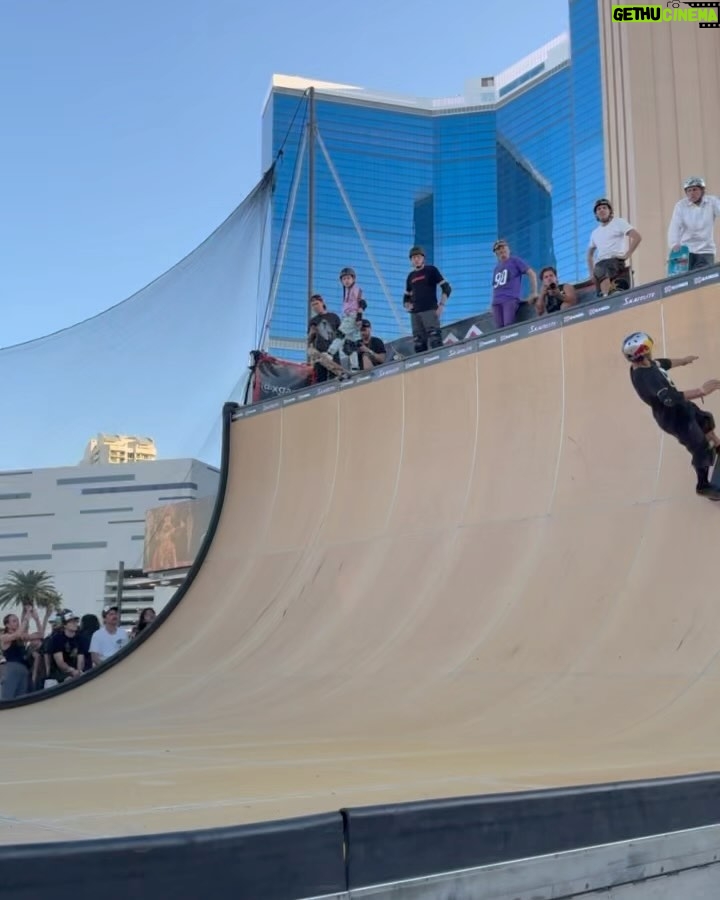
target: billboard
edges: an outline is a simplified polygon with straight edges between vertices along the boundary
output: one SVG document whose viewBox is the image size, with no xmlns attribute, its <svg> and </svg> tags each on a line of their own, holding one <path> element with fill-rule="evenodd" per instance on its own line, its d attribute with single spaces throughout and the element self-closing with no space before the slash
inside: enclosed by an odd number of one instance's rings
<svg viewBox="0 0 720 900">
<path fill-rule="evenodd" d="M 144 572 L 162 572 L 189 567 L 196 557 L 208 527 L 215 503 L 215 495 L 203 498 L 178 502 L 147 510 L 145 518 L 144 560 L 143 567 Z"/>
</svg>

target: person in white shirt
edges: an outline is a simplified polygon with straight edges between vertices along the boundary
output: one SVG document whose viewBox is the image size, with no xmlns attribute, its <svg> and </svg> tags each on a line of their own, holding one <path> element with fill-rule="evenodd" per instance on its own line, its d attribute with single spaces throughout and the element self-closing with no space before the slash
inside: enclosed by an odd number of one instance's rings
<svg viewBox="0 0 720 900">
<path fill-rule="evenodd" d="M 642 240 L 641 234 L 623 218 L 615 217 L 612 205 L 608 199 L 602 198 L 595 201 L 594 214 L 600 224 L 591 232 L 587 254 L 587 261 L 590 278 L 594 280 L 598 296 L 604 296 L 618 290 L 627 290 L 630 286 L 629 263 L 632 254 Z"/>
<path fill-rule="evenodd" d="M 93 633 L 90 644 L 90 651 L 94 667 L 98 666 L 128 643 L 129 639 L 127 632 L 119 627 L 119 612 L 117 606 L 110 606 L 103 611 L 103 626 Z"/>
<path fill-rule="evenodd" d="M 707 194 L 705 180 L 700 176 L 690 176 L 684 183 L 685 198 L 677 202 L 674 208 L 668 230 L 668 244 L 672 252 L 676 252 L 683 245 L 687 246 L 689 253 L 689 270 L 715 265 L 716 246 L 714 240 L 714 223 L 720 216 L 720 198 Z"/>
</svg>

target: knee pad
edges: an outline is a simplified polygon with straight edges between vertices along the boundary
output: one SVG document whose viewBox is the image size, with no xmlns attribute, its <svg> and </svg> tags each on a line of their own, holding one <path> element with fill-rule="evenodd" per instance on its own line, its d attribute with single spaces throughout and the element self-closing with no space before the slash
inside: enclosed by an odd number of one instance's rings
<svg viewBox="0 0 720 900">
<path fill-rule="evenodd" d="M 715 420 L 713 414 L 706 410 L 699 410 L 696 414 L 696 418 L 705 435 L 715 429 Z"/>
<path fill-rule="evenodd" d="M 431 329 L 428 333 L 428 344 L 431 349 L 435 349 L 442 346 L 442 337 L 440 329 Z"/>
<path fill-rule="evenodd" d="M 630 285 L 629 280 L 626 276 L 620 275 L 613 280 L 614 285 L 617 291 L 626 291 L 630 289 Z"/>
<path fill-rule="evenodd" d="M 414 341 L 414 348 L 416 353 L 424 352 L 428 349 L 427 342 L 423 339 L 415 336 Z"/>
</svg>

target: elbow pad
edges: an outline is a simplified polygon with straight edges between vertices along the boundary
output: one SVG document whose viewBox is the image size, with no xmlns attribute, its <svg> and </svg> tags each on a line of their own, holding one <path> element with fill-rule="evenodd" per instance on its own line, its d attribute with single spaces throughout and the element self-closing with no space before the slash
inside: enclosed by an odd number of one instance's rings
<svg viewBox="0 0 720 900">
<path fill-rule="evenodd" d="M 448 298 L 452 292 L 452 288 L 448 281 L 443 281 L 440 285 L 442 291 Z"/>
</svg>

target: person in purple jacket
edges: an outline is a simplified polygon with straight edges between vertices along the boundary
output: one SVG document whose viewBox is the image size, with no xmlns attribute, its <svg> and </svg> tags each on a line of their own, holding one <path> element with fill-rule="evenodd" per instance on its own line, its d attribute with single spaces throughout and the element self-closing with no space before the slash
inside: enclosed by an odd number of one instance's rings
<svg viewBox="0 0 720 900">
<path fill-rule="evenodd" d="M 493 249 L 498 261 L 493 272 L 493 292 L 491 308 L 494 316 L 496 327 L 500 328 L 514 324 L 521 299 L 522 276 L 526 274 L 530 281 L 531 291 L 528 301 L 533 305 L 537 299 L 537 277 L 535 271 L 528 266 L 526 262 L 519 257 L 511 255 L 510 247 L 504 239 L 499 239 L 493 244 Z"/>
</svg>

